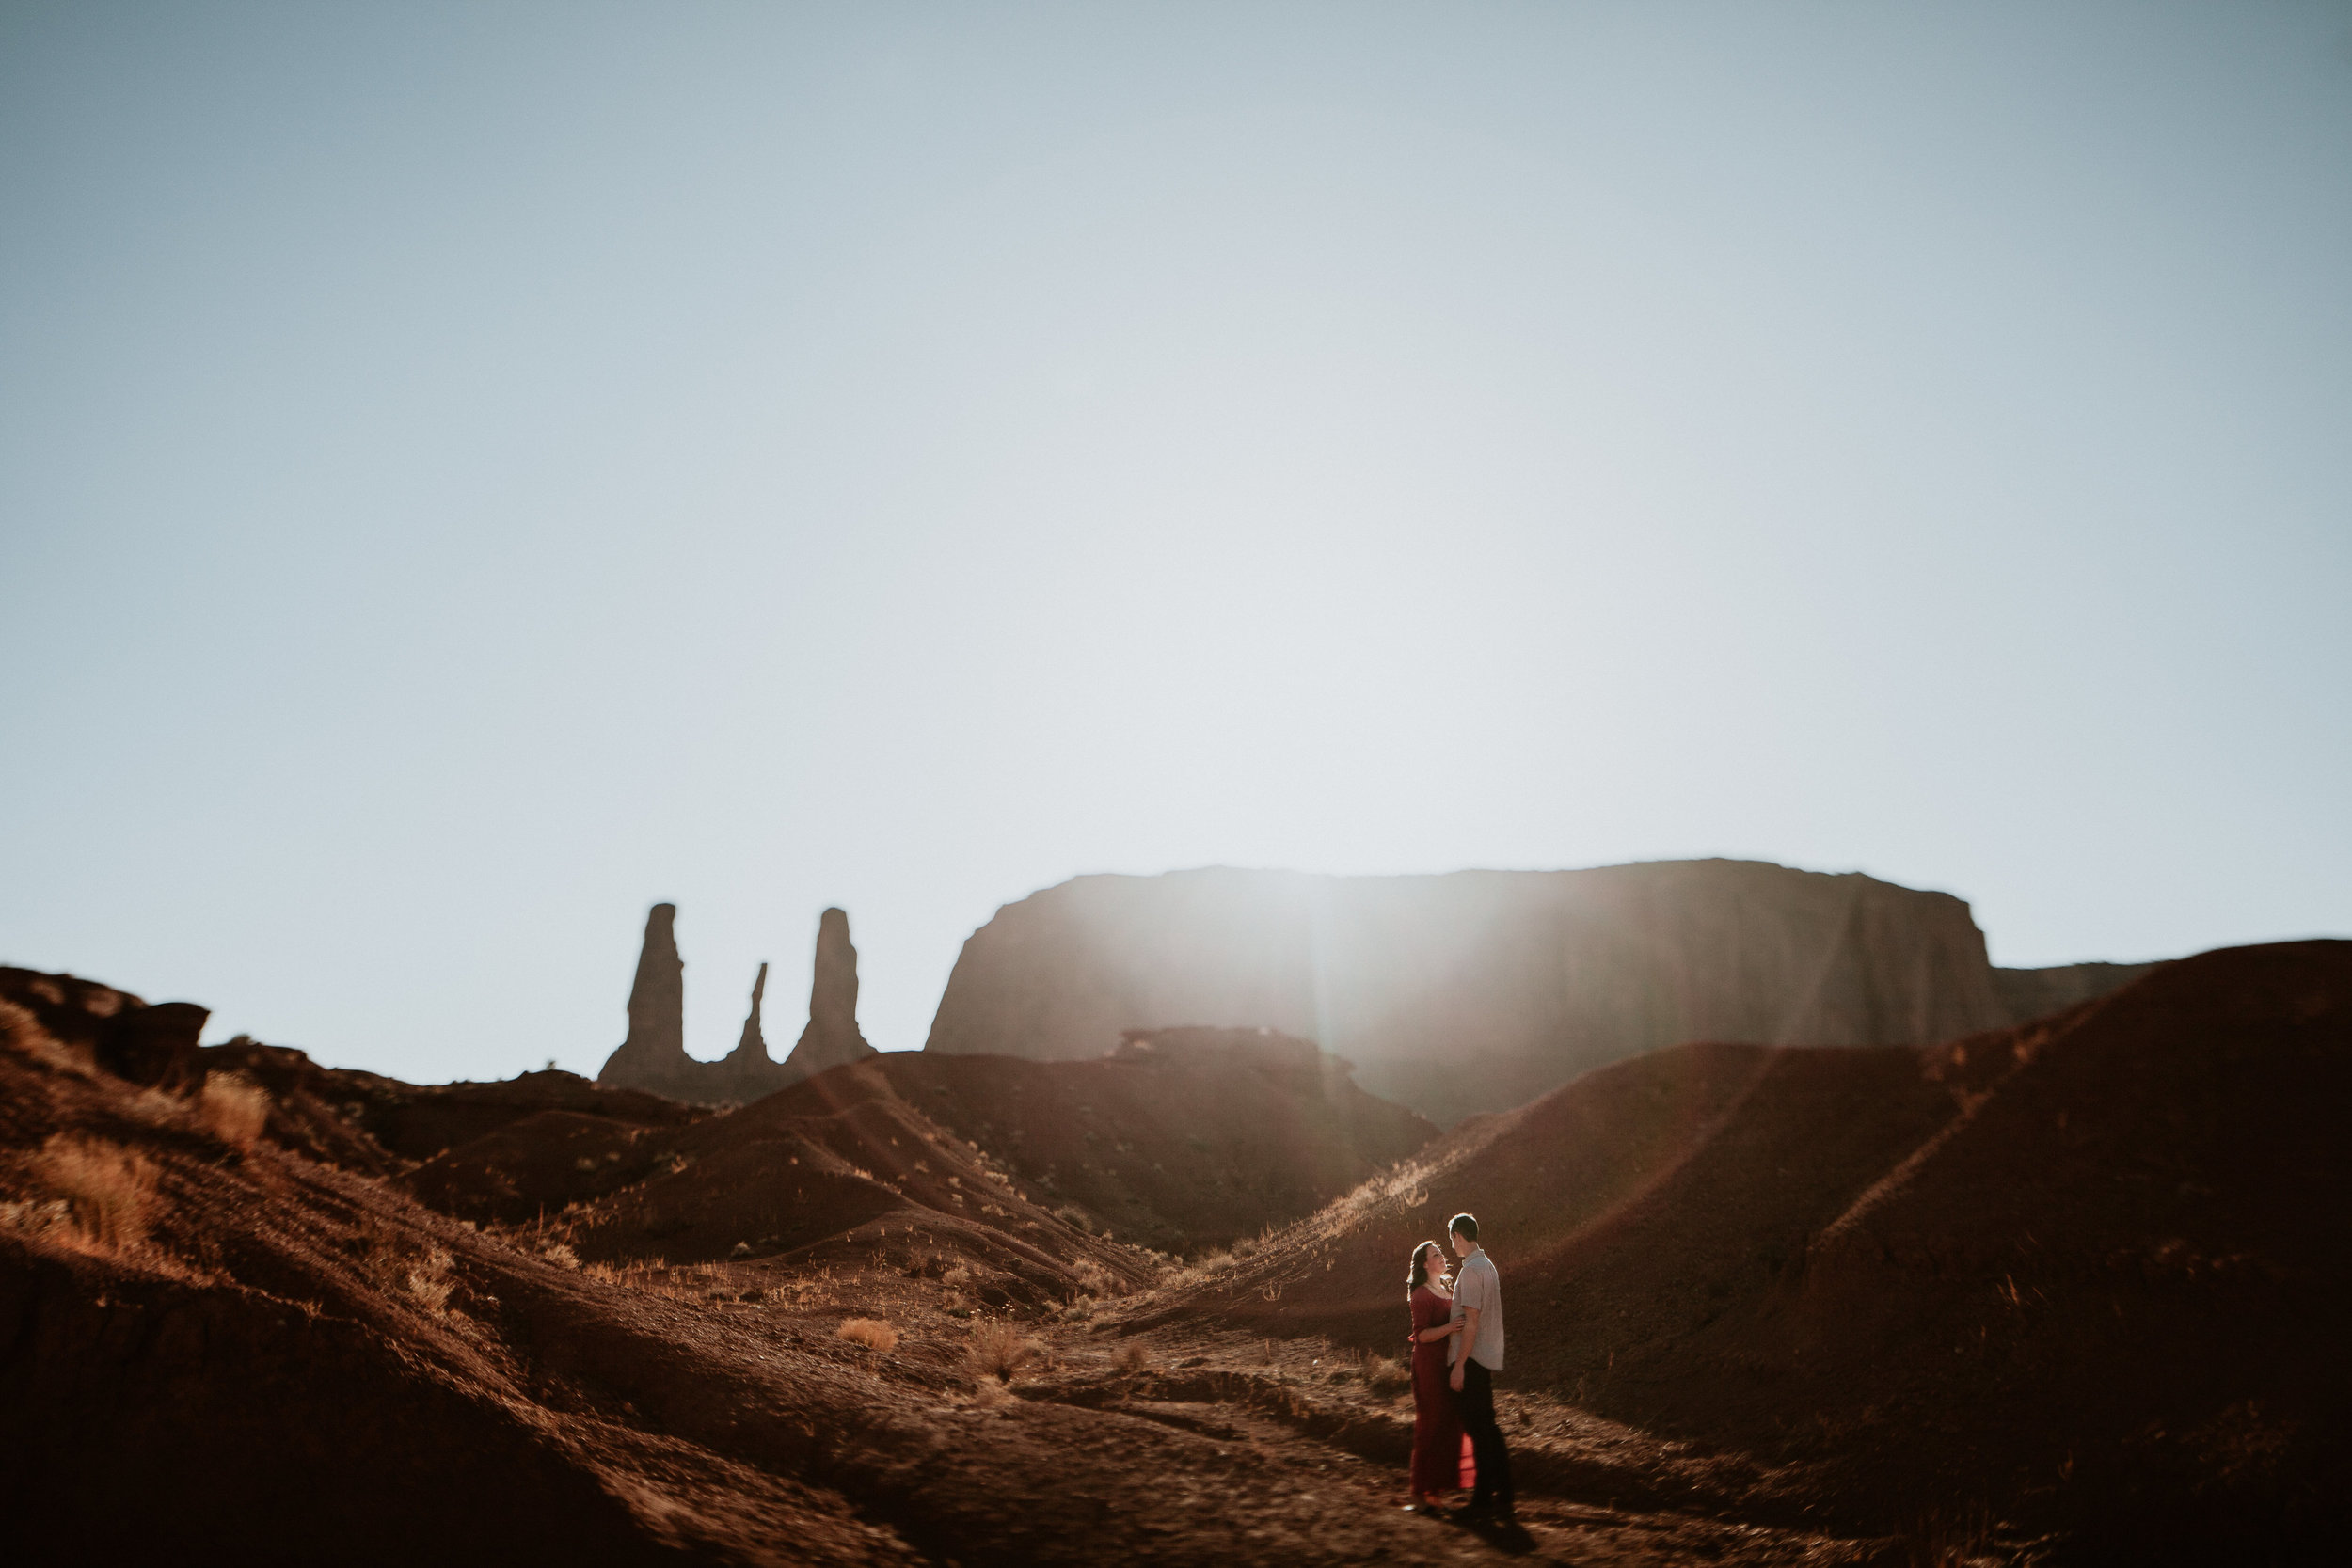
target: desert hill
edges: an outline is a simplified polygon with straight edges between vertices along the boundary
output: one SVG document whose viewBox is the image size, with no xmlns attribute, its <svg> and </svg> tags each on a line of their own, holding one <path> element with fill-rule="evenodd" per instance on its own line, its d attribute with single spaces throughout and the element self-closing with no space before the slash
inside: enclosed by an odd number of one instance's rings
<svg viewBox="0 0 2352 1568">
<path fill-rule="evenodd" d="M 1138 1307 L 1137 1323 L 1192 1321 L 1208 1311 L 1244 1330 L 1382 1347 L 1396 1338 L 1406 1255 L 1463 1209 L 1478 1212 L 1506 1281 L 1511 1386 L 1554 1390 L 1589 1412 L 1793 1465 L 1776 1484 L 1851 1524 L 1890 1528 L 1902 1510 L 1967 1509 L 2067 1535 L 2075 1554 L 2132 1560 L 2296 1560 L 2336 1528 L 2352 1468 L 2352 1365 L 2336 1343 L 2352 1267 L 2352 942 L 2314 942 L 2217 952 L 2172 964 L 2057 1018 L 1922 1050 L 1687 1045 L 1611 1066 L 1513 1113 L 1467 1120 L 1444 1141 L 1231 1268 Z"/>
<path fill-rule="evenodd" d="M 56 1041 L 87 1052 L 93 1064 L 133 1084 L 185 1094 L 213 1074 L 236 1074 L 268 1091 L 266 1137 L 278 1147 L 369 1176 L 390 1176 L 527 1116 L 557 1110 L 648 1128 L 685 1125 L 708 1114 L 707 1110 L 640 1091 L 612 1088 L 552 1069 L 503 1081 L 418 1085 L 362 1070 L 325 1068 L 297 1049 L 262 1044 L 243 1036 L 211 1048 L 198 1043 L 210 1010 L 191 1003 L 151 1004 L 134 993 L 72 974 L 0 967 L 0 1000 L 26 1010 L 32 1025 Z"/>
<path fill-rule="evenodd" d="M 1594 1068 L 1648 1050 L 1699 1038 L 1817 1045 L 1931 1044 L 2055 1011 L 2122 982 L 2145 966 L 2079 965 L 2047 971 L 1995 971 L 1963 901 L 1853 874 L 1834 876 L 1720 859 L 1549 872 L 1465 871 L 1442 876 L 1341 878 L 1217 868 L 1146 877 L 1084 876 L 1004 907 L 965 943 L 941 1000 L 926 1052 L 1073 1059 L 1100 1055 L 1127 1031 L 1180 1025 L 1265 1026 L 1311 1039 L 1356 1063 L 1366 1088 L 1445 1122 L 1519 1105 Z"/>
<path fill-rule="evenodd" d="M 1009 1292 L 993 1306 L 969 1263 L 932 1273 L 938 1250 L 893 1227 L 753 1260 L 581 1262 L 563 1234 L 595 1242 L 596 1223 L 470 1224 L 419 1205 L 397 1184 L 278 1145 L 272 1098 L 246 1076 L 216 1073 L 182 1089 L 137 1084 L 98 1066 L 92 1047 L 57 1041 L 25 1009 L 0 1005 L 0 1549 L 21 1561 L 866 1564 L 1486 1562 L 1497 1546 L 1396 1513 L 1393 1466 L 1321 1440 L 1283 1414 L 1311 1362 L 1306 1348 L 1231 1344 L 1215 1331 L 1152 1348 L 1101 1334 L 1088 1292 L 1033 1308 Z M 746 1148 L 786 1143 L 846 1201 L 877 1184 L 824 1163 L 842 1148 L 903 1149 L 927 1127 L 890 1085 L 850 1068 L 818 1078 L 808 1101 L 696 1119 L 675 1135 L 716 1206 Z M 1542 1542 L 1629 1561 L 1694 1555 L 1732 1562 L 1863 1561 L 1883 1545 L 1699 1513 L 1565 1511 L 1535 1497 L 1527 1510 Z M 1058 1270 L 1114 1294 L 1161 1268 L 1152 1255 L 1038 1214 L 1011 1179 L 937 1134 L 919 1158 L 987 1196 L 1001 1256 L 1025 1248 L 1038 1278 Z M 619 1122 L 546 1107 L 483 1134 L 532 1144 L 532 1120 Z M 701 1143 L 729 1122 L 765 1114 L 771 1138 Z M 935 1243 L 951 1216 L 927 1209 Z"/>
<path fill-rule="evenodd" d="M 424 1090 L 245 1042 L 201 1051 L 152 1020 L 121 1050 L 135 997 L 49 975 L 37 998 L 86 1037 L 60 1040 L 28 1009 L 0 1005 L 0 1546 L 28 1560 L 938 1562 L 977 1563 L 1491 1561 L 1829 1563 L 2312 1560 L 2342 1532 L 2348 1381 L 2335 1349 L 2352 1209 L 2340 1132 L 2352 1102 L 2352 942 L 2310 942 L 2203 955 L 2050 1019 L 1930 1048 L 1685 1045 L 1612 1065 L 1514 1112 L 1469 1118 L 1448 1134 L 1367 1095 L 1311 1044 L 1253 1031 L 1163 1030 L 1085 1063 L 914 1054 L 846 1063 L 755 1104 L 715 1114 L 556 1074 Z M 1494 1536 L 1406 1521 L 1393 1509 L 1411 1408 L 1396 1366 L 1405 1253 L 1463 1206 L 1480 1212 L 1505 1275 L 1512 1353 L 1501 1402 L 1519 1463 L 1523 1532 Z"/>
<path fill-rule="evenodd" d="M 727 1115 L 662 1129 L 552 1108 L 443 1153 L 405 1179 L 423 1200 L 463 1217 L 511 1222 L 557 1213 L 584 1256 L 619 1258 L 633 1250 L 688 1259 L 787 1252 L 829 1236 L 915 1235 L 923 1245 L 989 1268 L 1056 1268 L 1037 1249 L 1116 1271 L 1127 1266 L 1094 1235 L 1172 1253 L 1224 1245 L 1309 1212 L 1435 1137 L 1434 1125 L 1354 1086 L 1345 1065 L 1302 1041 L 1258 1031 L 1177 1031 L 1128 1039 L 1115 1054 L 1086 1063 L 886 1053 L 834 1069 Z"/>
</svg>

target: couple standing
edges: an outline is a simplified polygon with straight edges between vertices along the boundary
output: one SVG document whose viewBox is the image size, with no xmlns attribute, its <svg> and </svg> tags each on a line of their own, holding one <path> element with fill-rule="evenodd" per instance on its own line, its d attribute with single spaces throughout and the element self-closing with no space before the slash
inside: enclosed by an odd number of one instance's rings
<svg viewBox="0 0 2352 1568">
<path fill-rule="evenodd" d="M 1407 1283 L 1413 1327 L 1412 1376 L 1416 1414 L 1407 1511 L 1433 1515 L 1439 1512 L 1436 1494 L 1472 1485 L 1470 1503 L 1454 1516 L 1472 1522 L 1513 1523 L 1515 1502 L 1507 1449 L 1494 1413 L 1492 1374 L 1503 1367 L 1504 1330 L 1499 1275 L 1480 1246 L 1477 1219 L 1465 1212 L 1450 1221 L 1449 1239 L 1461 1265 L 1449 1281 L 1438 1243 L 1423 1242 L 1412 1253 Z"/>
</svg>

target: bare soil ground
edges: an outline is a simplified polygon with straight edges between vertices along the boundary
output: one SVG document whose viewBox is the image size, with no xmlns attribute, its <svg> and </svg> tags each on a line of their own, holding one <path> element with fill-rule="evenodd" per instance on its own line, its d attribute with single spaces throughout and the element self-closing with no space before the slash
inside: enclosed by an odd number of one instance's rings
<svg viewBox="0 0 2352 1568">
<path fill-rule="evenodd" d="M 24 1011 L 0 1006 L 0 1544 L 18 1560 L 985 1563 L 1486 1561 L 1865 1563 L 2310 1560 L 2344 1524 L 2343 1300 L 2352 943 L 2310 943 L 2207 956 L 2045 1024 L 1922 1053 L 1690 1047 L 1599 1072 L 1532 1105 L 1375 1160 L 1374 1139 L 1415 1132 L 1272 1061 L 1197 1058 L 1182 1068 L 1024 1063 L 1019 1101 L 980 1058 L 883 1058 L 719 1117 L 612 1101 L 550 1074 L 412 1110 L 404 1155 L 385 1109 L 437 1098 L 383 1079 L 370 1101 L 305 1061 L 241 1061 L 246 1077 L 279 1074 L 258 1137 L 205 1092 L 129 1084 Z M 1488 1534 L 1400 1512 L 1411 1403 L 1400 1374 L 1405 1254 L 1457 1207 L 1479 1210 L 1504 1272 L 1513 1352 L 1500 1403 L 1519 1472 L 1521 1530 Z M 1321 1167 L 1253 1168 L 1244 1144 L 1309 1115 L 1354 1188 Z M 1175 1163 L 1231 1146 L 1194 1199 Z M 1232 1245 L 1152 1249 L 1150 1221 Z M 441 1125 L 479 1128 L 442 1151 Z"/>
</svg>

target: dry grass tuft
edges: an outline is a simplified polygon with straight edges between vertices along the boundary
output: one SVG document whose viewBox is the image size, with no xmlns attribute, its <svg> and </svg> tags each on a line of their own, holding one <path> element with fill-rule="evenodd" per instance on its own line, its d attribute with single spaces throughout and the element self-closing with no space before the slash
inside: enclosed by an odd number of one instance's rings
<svg viewBox="0 0 2352 1568">
<path fill-rule="evenodd" d="M 36 1179 L 66 1203 L 73 1230 L 98 1248 L 117 1250 L 136 1246 L 146 1240 L 145 1220 L 154 1196 L 157 1170 L 146 1157 L 107 1142 L 58 1133 L 45 1142 L 35 1161 Z"/>
<path fill-rule="evenodd" d="M 1383 1356 L 1375 1358 L 1368 1363 L 1366 1370 L 1366 1385 L 1375 1394 L 1391 1394 L 1400 1392 L 1411 1386 L 1410 1374 L 1399 1360 Z"/>
<path fill-rule="evenodd" d="M 56 1073 L 91 1080 L 99 1071 L 84 1052 L 59 1042 L 44 1031 L 32 1012 L 12 1003 L 0 1000 L 0 1048 L 9 1049 Z"/>
<path fill-rule="evenodd" d="M 1220 1249 L 1200 1256 L 1176 1271 L 1166 1282 L 1181 1288 L 1200 1283 L 1219 1273 L 1233 1267 L 1238 1259 L 1232 1249 Z"/>
<path fill-rule="evenodd" d="M 437 1246 L 429 1246 L 423 1254 L 410 1262 L 402 1280 L 403 1287 L 410 1296 L 428 1312 L 438 1315 L 444 1312 L 455 1283 L 449 1275 L 454 1259 L 447 1251 Z"/>
<path fill-rule="evenodd" d="M 1139 1340 L 1131 1339 L 1121 1346 L 1115 1362 L 1120 1371 L 1132 1374 L 1142 1371 L 1151 1366 L 1151 1356 L 1148 1348 Z"/>
<path fill-rule="evenodd" d="M 977 1375 L 991 1376 L 1009 1382 L 1021 1368 L 1042 1355 L 1041 1347 L 1011 1323 L 996 1321 L 983 1323 L 976 1329 L 967 1350 L 967 1361 Z"/>
<path fill-rule="evenodd" d="M 249 1150 L 265 1127 L 273 1101 L 267 1091 L 243 1074 L 232 1072 L 208 1073 L 196 1101 L 195 1112 L 197 1122 L 220 1142 L 242 1153 Z"/>
<path fill-rule="evenodd" d="M 967 1266 L 960 1264 L 946 1271 L 941 1276 L 941 1284 L 952 1289 L 967 1286 L 973 1277 L 971 1269 Z"/>
<path fill-rule="evenodd" d="M 0 1202 L 0 1227 L 24 1234 L 37 1236 L 58 1234 L 79 1239 L 79 1232 L 74 1228 L 71 1207 L 64 1199 L 47 1201 L 32 1200 Z"/>
<path fill-rule="evenodd" d="M 850 1318 L 843 1322 L 836 1331 L 839 1338 L 883 1353 L 891 1352 L 898 1342 L 899 1335 L 894 1327 L 884 1321 L 868 1318 Z"/>
</svg>

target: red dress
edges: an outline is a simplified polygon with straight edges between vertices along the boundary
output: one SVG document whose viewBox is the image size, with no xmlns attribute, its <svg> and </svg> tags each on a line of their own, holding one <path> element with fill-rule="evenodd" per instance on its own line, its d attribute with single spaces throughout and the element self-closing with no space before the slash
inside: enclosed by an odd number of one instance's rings
<svg viewBox="0 0 2352 1568">
<path fill-rule="evenodd" d="M 1415 1422 L 1409 1484 L 1414 1494 L 1433 1494 L 1474 1486 L 1475 1471 L 1470 1444 L 1460 1421 L 1450 1385 L 1449 1338 L 1413 1343 L 1411 1363 L 1415 1408 Z M 1412 1291 L 1410 1304 L 1414 1332 L 1443 1325 L 1451 1319 L 1452 1301 L 1424 1285 Z"/>
</svg>

